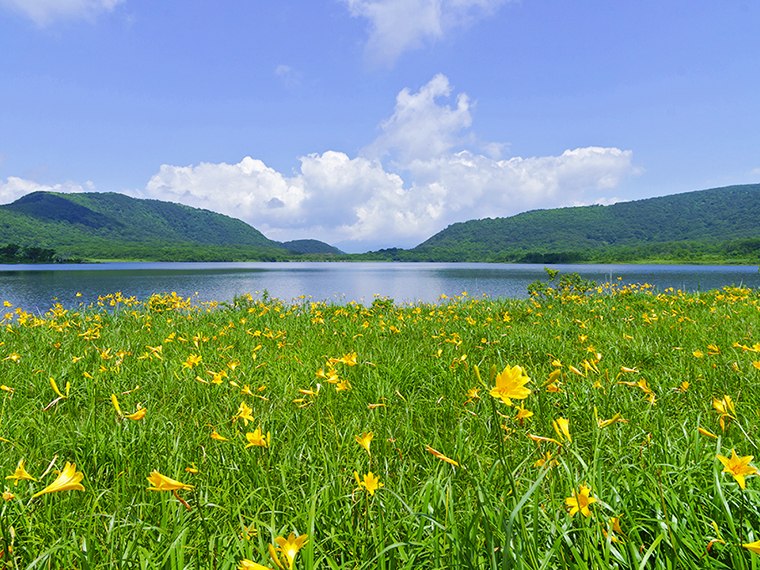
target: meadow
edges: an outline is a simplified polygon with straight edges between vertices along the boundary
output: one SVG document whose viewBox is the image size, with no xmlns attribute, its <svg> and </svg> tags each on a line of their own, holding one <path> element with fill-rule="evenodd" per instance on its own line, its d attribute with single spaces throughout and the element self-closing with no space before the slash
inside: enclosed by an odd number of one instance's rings
<svg viewBox="0 0 760 570">
<path fill-rule="evenodd" d="M 696 293 L 611 284 L 597 286 L 571 279 L 535 286 L 530 299 L 442 298 L 431 304 L 398 304 L 378 296 L 371 305 L 315 303 L 304 297 L 287 303 L 263 293 L 219 303 L 161 293 L 141 302 L 115 293 L 74 311 L 55 305 L 44 315 L 31 315 L 6 303 L 0 334 L 0 568 L 271 569 L 742 568 L 760 568 L 760 484 L 753 461 L 758 442 L 760 346 L 758 291 L 740 287 Z"/>
</svg>

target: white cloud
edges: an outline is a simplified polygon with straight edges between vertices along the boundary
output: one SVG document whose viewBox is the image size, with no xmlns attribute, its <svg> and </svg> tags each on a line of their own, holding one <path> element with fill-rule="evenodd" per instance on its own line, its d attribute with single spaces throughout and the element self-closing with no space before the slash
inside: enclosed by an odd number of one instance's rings
<svg viewBox="0 0 760 570">
<path fill-rule="evenodd" d="M 293 68 L 289 66 L 284 64 L 279 64 L 275 70 L 275 74 L 283 83 L 287 87 L 294 87 L 300 84 L 299 74 Z"/>
<path fill-rule="evenodd" d="M 401 54 L 406 51 L 420 48 L 427 43 L 442 39 L 455 28 L 467 26 L 479 19 L 487 17 L 494 13 L 506 0 L 342 0 L 347 6 L 352 16 L 366 18 L 370 23 L 369 37 L 366 47 L 367 58 L 375 65 L 392 66 Z"/>
<path fill-rule="evenodd" d="M 451 223 L 477 218 L 509 216 L 529 209 L 573 205 L 589 198 L 588 192 L 614 189 L 625 176 L 635 174 L 631 151 L 596 147 L 568 150 L 557 156 L 498 159 L 501 143 L 479 145 L 497 149 L 488 156 L 460 148 L 471 139 L 461 134 L 472 125 L 469 97 L 459 93 L 454 107 L 446 104 L 452 90 L 446 77 L 439 74 L 415 93 L 406 88 L 399 94 L 393 116 L 380 124 L 382 133 L 354 159 L 337 150 L 301 157 L 300 171 L 289 177 L 248 156 L 237 164 L 207 164 L 182 167 L 163 165 L 144 190 L 148 197 L 179 202 L 240 217 L 273 239 L 282 240 L 310 237 L 333 243 L 354 242 L 358 251 L 362 244 L 380 244 L 384 247 L 416 245 Z M 592 194 L 593 202 L 605 199 Z"/>
<path fill-rule="evenodd" d="M 469 99 L 464 93 L 454 97 L 455 105 L 447 104 L 453 93 L 446 76 L 438 75 L 416 92 L 405 89 L 399 94 L 393 115 L 381 124 L 382 133 L 355 158 L 337 150 L 300 157 L 300 169 L 288 176 L 249 156 L 236 164 L 208 163 L 186 166 L 164 165 L 135 196 L 177 202 L 242 219 L 277 241 L 312 238 L 336 244 L 346 251 L 415 246 L 452 223 L 486 217 L 505 217 L 530 209 L 556 207 L 609 200 L 608 194 L 626 177 L 638 173 L 632 164 L 632 153 L 614 148 L 589 147 L 567 150 L 556 156 L 499 159 L 502 143 L 467 144 L 471 139 L 465 135 L 472 123 Z M 0 198 L 9 201 L 34 190 L 84 191 L 74 183 L 49 187 L 11 177 L 6 184 L 0 183 Z M 484 155 L 470 147 L 497 149 Z"/>
<path fill-rule="evenodd" d="M 67 193 L 90 191 L 94 191 L 94 184 L 90 181 L 86 182 L 87 191 L 80 185 L 69 181 L 63 184 L 47 185 L 39 184 L 32 181 L 16 177 L 8 177 L 5 182 L 0 181 L 0 204 L 8 204 L 27 194 L 37 191 L 47 191 Z"/>
<path fill-rule="evenodd" d="M 408 88 L 403 89 L 397 97 L 394 114 L 380 125 L 383 132 L 374 142 L 363 150 L 364 155 L 380 158 L 386 155 L 395 153 L 400 167 L 406 167 L 411 161 L 429 158 L 443 154 L 464 141 L 459 133 L 471 125 L 472 119 L 469 109 L 469 99 L 466 94 L 458 94 L 456 109 L 446 105 L 437 105 L 436 99 L 450 96 L 451 87 L 447 78 L 439 73 L 416 93 L 412 94 Z"/>
<path fill-rule="evenodd" d="M 0 6 L 4 6 L 21 13 L 33 20 L 38 26 L 43 27 L 58 19 L 91 19 L 103 11 L 111 11 L 126 0 L 0 0 Z"/>
</svg>

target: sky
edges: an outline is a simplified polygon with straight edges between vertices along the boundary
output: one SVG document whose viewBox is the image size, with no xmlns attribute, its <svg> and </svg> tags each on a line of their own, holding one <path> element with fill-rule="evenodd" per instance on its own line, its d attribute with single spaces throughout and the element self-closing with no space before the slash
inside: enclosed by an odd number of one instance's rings
<svg viewBox="0 0 760 570">
<path fill-rule="evenodd" d="M 455 222 L 510 216 L 529 210 L 615 202 L 760 181 L 760 0 L 638 0 L 634 2 L 583 0 L 237 0 L 216 3 L 196 0 L 0 0 L 0 203 L 9 203 L 32 191 L 111 192 L 187 204 L 244 220 L 273 240 L 319 239 L 349 252 L 415 246 Z"/>
</svg>

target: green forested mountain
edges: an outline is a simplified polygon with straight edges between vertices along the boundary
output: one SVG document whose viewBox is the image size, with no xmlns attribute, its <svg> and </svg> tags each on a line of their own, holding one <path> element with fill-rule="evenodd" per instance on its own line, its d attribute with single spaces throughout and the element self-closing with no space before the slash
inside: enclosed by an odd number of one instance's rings
<svg viewBox="0 0 760 570">
<path fill-rule="evenodd" d="M 592 206 L 530 211 L 512 217 L 468 221 L 451 225 L 411 250 L 391 249 L 357 255 L 343 255 L 338 249 L 316 240 L 296 240 L 282 244 L 268 239 L 257 230 L 242 221 L 219 214 L 173 203 L 132 198 L 118 193 L 92 193 L 70 194 L 37 191 L 0 208 L 0 262 L 84 259 L 120 259 L 174 261 L 213 261 L 315 259 L 430 261 L 482 261 L 548 263 L 596 262 L 601 263 L 651 262 L 694 263 L 760 263 L 760 184 L 711 189 L 604 206 Z"/>
<path fill-rule="evenodd" d="M 366 256 L 381 259 L 441 261 L 516 261 L 541 263 L 566 262 L 629 262 L 645 260 L 684 261 L 698 261 L 723 260 L 750 261 L 760 259 L 760 184 L 705 190 L 603 206 L 592 206 L 530 211 L 512 217 L 476 220 L 453 224 L 411 250 L 382 250 Z"/>
<path fill-rule="evenodd" d="M 24 248 L 37 247 L 55 251 L 62 258 L 161 260 L 170 261 L 273 260 L 286 259 L 300 252 L 267 238 L 260 232 L 243 221 L 208 211 L 168 202 L 131 198 L 119 193 L 91 193 L 67 194 L 48 192 L 34 192 L 0 208 L 0 244 L 16 244 Z"/>
<path fill-rule="evenodd" d="M 295 253 L 304 254 L 324 254 L 343 255 L 344 253 L 340 249 L 320 241 L 312 239 L 304 239 L 300 240 L 294 240 L 286 242 L 282 242 L 281 246 L 286 249 Z"/>
</svg>

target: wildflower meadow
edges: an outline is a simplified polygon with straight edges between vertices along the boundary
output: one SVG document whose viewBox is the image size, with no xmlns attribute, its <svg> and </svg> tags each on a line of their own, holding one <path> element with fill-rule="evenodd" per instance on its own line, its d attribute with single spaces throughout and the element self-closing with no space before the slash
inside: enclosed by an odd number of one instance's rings
<svg viewBox="0 0 760 570">
<path fill-rule="evenodd" d="M 760 483 L 755 466 L 760 408 L 760 293 L 742 286 L 695 293 L 616 284 L 582 287 L 570 280 L 533 287 L 530 299 L 441 298 L 435 303 L 400 304 L 378 297 L 371 304 L 314 302 L 304 297 L 287 303 L 264 294 L 246 295 L 225 304 L 161 293 L 142 301 L 115 293 L 72 311 L 56 304 L 45 314 L 30 314 L 6 303 L 0 333 L 0 568 L 155 569 L 337 569 L 760 568 Z"/>
</svg>

